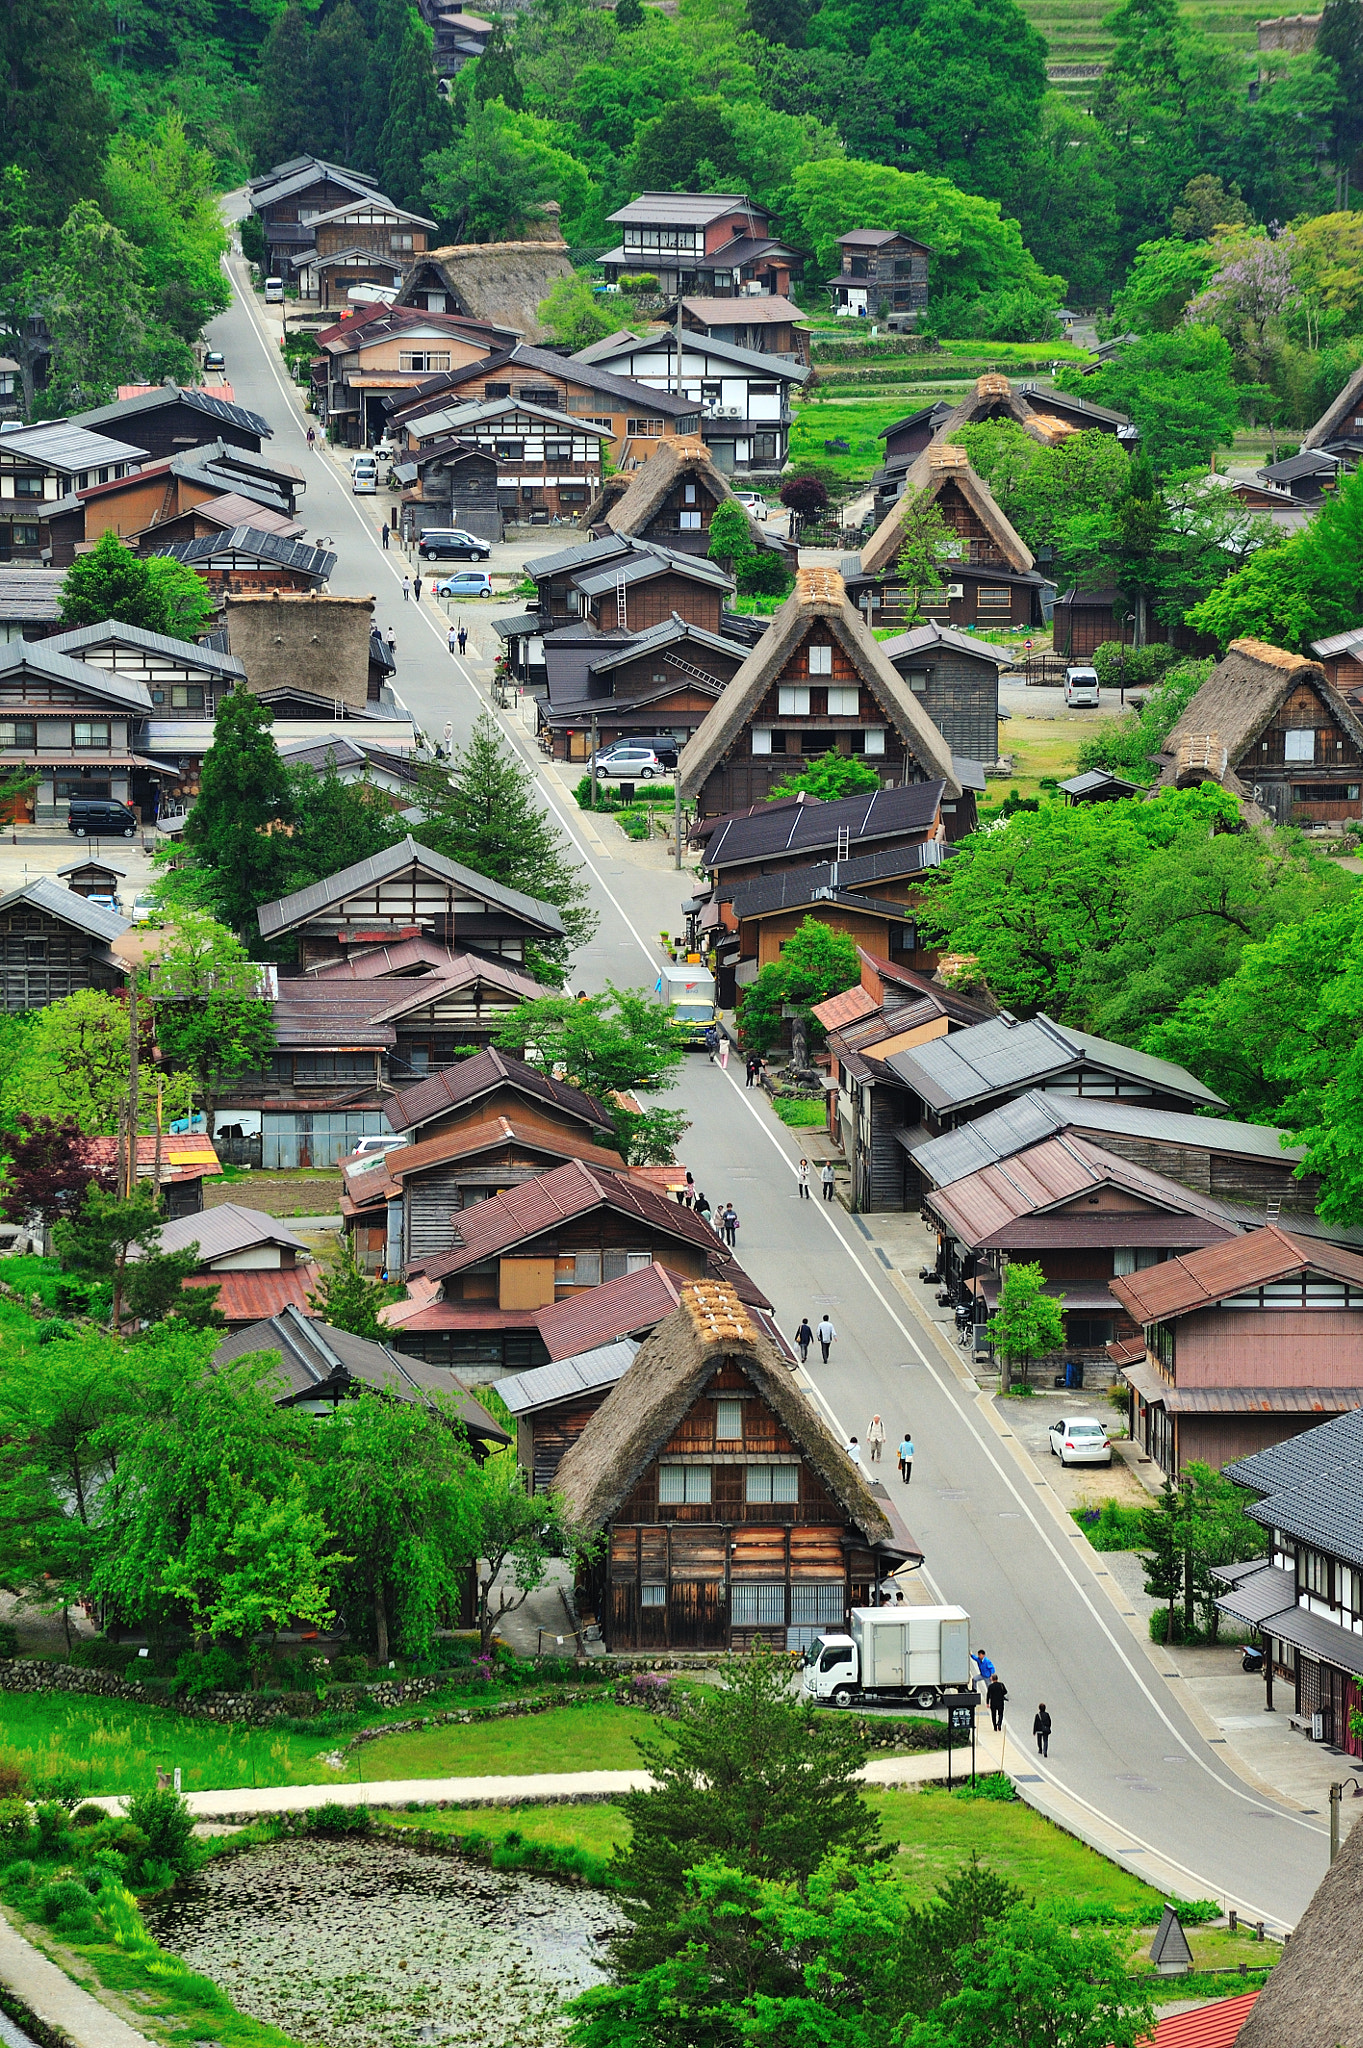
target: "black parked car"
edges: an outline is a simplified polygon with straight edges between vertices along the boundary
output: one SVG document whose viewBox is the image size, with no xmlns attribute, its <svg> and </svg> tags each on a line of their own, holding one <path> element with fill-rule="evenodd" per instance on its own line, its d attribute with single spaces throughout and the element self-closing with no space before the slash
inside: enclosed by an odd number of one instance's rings
<svg viewBox="0 0 1363 2048">
<path fill-rule="evenodd" d="M 68 829 L 76 836 L 120 836 L 134 838 L 138 823 L 135 812 L 125 804 L 111 799 L 72 799 L 69 806 Z"/>
<path fill-rule="evenodd" d="M 423 558 L 484 560 L 490 558 L 491 542 L 460 529 L 426 529 L 419 537 L 418 552 Z"/>
</svg>

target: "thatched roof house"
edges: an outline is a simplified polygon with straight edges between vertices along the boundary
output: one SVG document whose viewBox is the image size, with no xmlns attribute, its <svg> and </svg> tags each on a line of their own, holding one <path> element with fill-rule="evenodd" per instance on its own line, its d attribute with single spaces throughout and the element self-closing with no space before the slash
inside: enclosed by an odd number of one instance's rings
<svg viewBox="0 0 1363 2048">
<path fill-rule="evenodd" d="M 1247 823 L 1324 822 L 1363 815 L 1360 788 L 1363 775 L 1363 717 L 1330 681 L 1320 663 L 1261 641 L 1235 640 L 1188 705 L 1166 741 L 1158 787 L 1188 787 L 1211 780 L 1239 799 Z"/>
<path fill-rule="evenodd" d="M 904 1561 L 922 1557 L 882 1485 L 869 1483 L 792 1378 L 788 1362 L 728 1285 L 703 1280 L 684 1287 L 678 1308 L 657 1326 L 557 1468 L 557 1483 L 579 1528 L 607 1534 L 603 1551 L 578 1590 L 597 1610 L 611 1647 L 794 1647 L 792 1638 L 842 1623 L 847 1609 L 871 1599 L 876 1584 Z"/>
<path fill-rule="evenodd" d="M 395 304 L 421 306 L 433 311 L 459 313 L 515 331 L 531 342 L 547 339 L 548 331 L 539 323 L 538 306 L 556 284 L 574 276 L 564 240 L 554 239 L 443 246 L 417 257 Z"/>
<path fill-rule="evenodd" d="M 993 556 L 1023 574 L 1034 569 L 1034 557 L 999 506 L 987 484 L 974 471 L 965 450 L 950 443 L 941 433 L 906 472 L 905 496 L 937 504 L 948 526 L 970 545 L 970 559 Z M 903 500 L 896 500 L 860 553 L 862 575 L 880 574 L 895 567 L 902 542 Z M 945 567 L 954 573 L 954 563 Z"/>
<path fill-rule="evenodd" d="M 231 652 L 246 669 L 246 686 L 254 695 L 286 685 L 362 710 L 369 700 L 370 646 L 374 604 L 373 595 L 346 596 L 308 592 L 271 591 L 258 593 L 228 593 L 225 599 L 225 621 Z"/>
<path fill-rule="evenodd" d="M 677 551 L 707 552 L 713 512 L 722 504 L 733 501 L 732 490 L 699 436 L 677 436 L 659 441 L 653 454 L 630 475 L 625 489 L 602 511 L 593 507 L 588 519 L 589 531 L 598 526 L 622 536 L 652 540 Z M 780 550 L 780 544 L 745 513 L 754 546 Z"/>
<path fill-rule="evenodd" d="M 1363 448 L 1363 366 L 1352 375 L 1336 398 L 1303 437 L 1302 450 L 1323 449 L 1331 451 Z"/>
<path fill-rule="evenodd" d="M 1336 1860 L 1323 1877 L 1285 1950 L 1236 2037 L 1236 2048 L 1363 2048 L 1363 1948 L 1357 1937 L 1363 1901 L 1363 1827 L 1355 1826 L 1346 1837 Z"/>
<path fill-rule="evenodd" d="M 683 751 L 678 768 L 684 796 L 696 799 L 701 816 L 729 813 L 766 798 L 771 787 L 799 768 L 799 752 L 807 743 L 820 755 L 846 738 L 844 750 L 857 751 L 889 781 L 942 780 L 949 800 L 961 799 L 962 788 L 949 747 L 848 598 L 841 576 L 829 569 L 801 569 L 794 590 Z"/>
</svg>

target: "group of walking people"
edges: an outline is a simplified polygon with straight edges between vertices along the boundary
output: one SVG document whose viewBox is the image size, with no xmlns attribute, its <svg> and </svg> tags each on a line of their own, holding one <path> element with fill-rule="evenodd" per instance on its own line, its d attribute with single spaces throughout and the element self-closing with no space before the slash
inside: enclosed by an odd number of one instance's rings
<svg viewBox="0 0 1363 2048">
<path fill-rule="evenodd" d="M 684 1183 L 675 1189 L 675 1197 L 679 1205 L 688 1208 L 719 1235 L 729 1249 L 735 1249 L 740 1220 L 731 1200 L 720 1204 L 719 1210 L 713 1210 L 705 1194 L 696 1188 L 693 1175 L 687 1170 Z"/>
<path fill-rule="evenodd" d="M 872 1416 L 865 1433 L 865 1440 L 868 1462 L 874 1464 L 882 1462 L 886 1433 L 882 1417 L 877 1413 Z M 915 1449 L 911 1432 L 906 1428 L 901 1438 L 897 1454 L 900 1479 L 906 1485 L 910 1484 Z M 862 1461 L 862 1445 L 855 1435 L 850 1437 L 846 1446 L 847 1455 L 860 1467 Z M 796 1342 L 801 1341 L 798 1331 Z"/>
<path fill-rule="evenodd" d="M 824 1200 L 830 1202 L 833 1198 L 836 1176 L 832 1161 L 826 1159 L 821 1166 L 819 1176 Z M 802 1156 L 797 1167 L 798 1196 L 802 1199 L 810 1199 L 811 1162 Z"/>
</svg>

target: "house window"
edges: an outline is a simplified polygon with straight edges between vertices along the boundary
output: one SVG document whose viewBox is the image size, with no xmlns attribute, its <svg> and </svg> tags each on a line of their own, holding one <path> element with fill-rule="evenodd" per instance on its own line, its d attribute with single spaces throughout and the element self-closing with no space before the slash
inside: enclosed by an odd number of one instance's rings
<svg viewBox="0 0 1363 2048">
<path fill-rule="evenodd" d="M 832 674 L 832 645 L 811 645 L 808 649 L 808 672 L 811 676 Z"/>
<path fill-rule="evenodd" d="M 36 722 L 32 720 L 16 720 L 0 722 L 0 749 L 9 750 L 20 748 L 33 748 L 36 744 Z"/>
<path fill-rule="evenodd" d="M 719 1399 L 716 1404 L 715 1436 L 717 1441 L 743 1441 L 743 1410 L 741 1401 L 733 1399 Z"/>
<path fill-rule="evenodd" d="M 808 716 L 810 708 L 810 692 L 808 688 L 790 687 L 779 687 L 778 706 L 780 716 Z"/>
<path fill-rule="evenodd" d="M 557 463 L 572 463 L 572 442 L 567 440 L 546 441 L 545 451 L 546 461 Z"/>
<path fill-rule="evenodd" d="M 409 232 L 392 232 L 389 237 L 391 249 L 395 252 L 412 252 L 414 248 L 413 235 Z"/>
<path fill-rule="evenodd" d="M 928 687 L 928 675 L 926 671 L 909 671 L 906 679 L 912 693 L 921 695 L 926 694 Z"/>
<path fill-rule="evenodd" d="M 586 487 L 572 486 L 560 486 L 559 491 L 560 503 L 565 505 L 572 504 L 585 504 L 587 497 Z"/>
<path fill-rule="evenodd" d="M 109 798 L 111 794 L 111 782 L 106 778 L 67 777 L 57 776 L 54 781 L 54 795 L 57 800 L 68 800 L 72 798 Z"/>
<path fill-rule="evenodd" d="M 641 1589 L 641 1605 L 645 1608 L 665 1608 L 667 1597 L 667 1589 L 664 1583 L 645 1583 Z"/>
<path fill-rule="evenodd" d="M 490 401 L 509 397 L 511 392 L 510 383 L 488 382 L 485 386 L 485 398 Z"/>
<path fill-rule="evenodd" d="M 753 756 L 771 755 L 772 750 L 772 729 L 753 727 L 750 734 L 751 752 Z"/>
<path fill-rule="evenodd" d="M 400 371 L 424 373 L 449 370 L 451 363 L 450 351 L 400 351 Z"/>
<path fill-rule="evenodd" d="M 495 455 L 500 462 L 521 462 L 524 458 L 524 443 L 520 441 L 500 440 L 495 443 Z"/>
<path fill-rule="evenodd" d="M 751 459 L 755 462 L 771 462 L 776 460 L 778 455 L 778 437 L 773 433 L 760 433 L 753 436 L 751 447 Z"/>
<path fill-rule="evenodd" d="M 859 710 L 859 688 L 854 687 L 829 687 L 827 694 L 827 715 L 840 716 L 856 716 Z"/>
<path fill-rule="evenodd" d="M 709 1503 L 711 1499 L 712 1468 L 704 1465 L 661 1464 L 659 1468 L 659 1504 L 698 1504 Z"/>
<path fill-rule="evenodd" d="M 683 501 L 686 506 L 696 505 L 697 499 L 696 486 L 692 483 L 688 483 L 684 487 Z"/>
<path fill-rule="evenodd" d="M 38 524 L 25 521 L 16 521 L 9 526 L 9 537 L 12 547 L 35 547 L 39 545 L 40 532 Z"/>
<path fill-rule="evenodd" d="M 602 1274 L 602 1257 L 600 1251 L 576 1252 L 574 1259 L 573 1284 L 580 1286 L 595 1286 L 601 1284 Z"/>
<path fill-rule="evenodd" d="M 83 748 L 108 750 L 110 743 L 110 726 L 108 721 L 85 721 L 73 723 L 72 748 Z"/>
<path fill-rule="evenodd" d="M 664 421 L 660 418 L 628 418 L 626 428 L 627 434 L 632 437 L 657 438 L 662 437 L 664 430 Z"/>
<path fill-rule="evenodd" d="M 700 531 L 702 524 L 701 514 L 699 510 L 690 511 L 682 509 L 678 516 L 678 527 L 680 531 Z"/>
<path fill-rule="evenodd" d="M 807 1584 L 794 1583 L 791 1587 L 791 1626 L 827 1626 L 840 1624 L 844 1617 L 844 1588 L 842 1580 Z"/>
<path fill-rule="evenodd" d="M 43 494 L 43 479 L 41 475 L 21 475 L 15 477 L 15 497 L 24 497 L 41 498 Z"/>
<path fill-rule="evenodd" d="M 1113 1318 L 1078 1318 L 1070 1315 L 1066 1320 L 1066 1344 L 1075 1348 L 1098 1349 L 1111 1342 L 1113 1337 Z"/>
<path fill-rule="evenodd" d="M 204 690 L 202 685 L 192 684 L 172 685 L 171 694 L 171 703 L 173 709 L 192 709 L 201 710 L 204 706 Z"/>
<path fill-rule="evenodd" d="M 799 1496 L 798 1483 L 799 1467 L 794 1464 L 754 1465 L 747 1468 L 746 1498 L 749 1503 L 796 1502 Z"/>
<path fill-rule="evenodd" d="M 1314 740 L 1314 731 L 1310 729 L 1297 729 L 1284 732 L 1284 759 L 1288 762 L 1313 762 L 1315 757 Z"/>
<path fill-rule="evenodd" d="M 977 594 L 977 609 L 982 612 L 987 611 L 1009 611 L 1011 607 L 1011 590 L 1005 587 L 1001 588 L 980 587 Z"/>
<path fill-rule="evenodd" d="M 784 1582 L 751 1584 L 739 1582 L 730 1585 L 730 1605 L 731 1621 L 734 1626 L 785 1626 L 786 1588 Z"/>
</svg>

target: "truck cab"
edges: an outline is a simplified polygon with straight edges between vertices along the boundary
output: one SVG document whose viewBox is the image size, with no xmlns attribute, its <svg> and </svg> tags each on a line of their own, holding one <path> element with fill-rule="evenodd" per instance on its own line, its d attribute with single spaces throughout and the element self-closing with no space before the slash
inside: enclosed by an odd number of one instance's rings
<svg viewBox="0 0 1363 2048">
<path fill-rule="evenodd" d="M 944 1695 L 971 1687 L 968 1613 L 958 1606 L 897 1606 L 851 1609 L 849 1632 L 832 1631 L 819 1634 L 806 1653 L 801 1695 L 812 1701 L 844 1708 L 855 1703 L 912 1705 L 924 1710 L 937 1706 Z"/>
<path fill-rule="evenodd" d="M 685 1031 L 692 1047 L 704 1044 L 705 1033 L 718 1019 L 715 978 L 709 970 L 697 964 L 674 965 L 670 963 L 662 969 L 655 992 L 676 1023 Z"/>
</svg>

